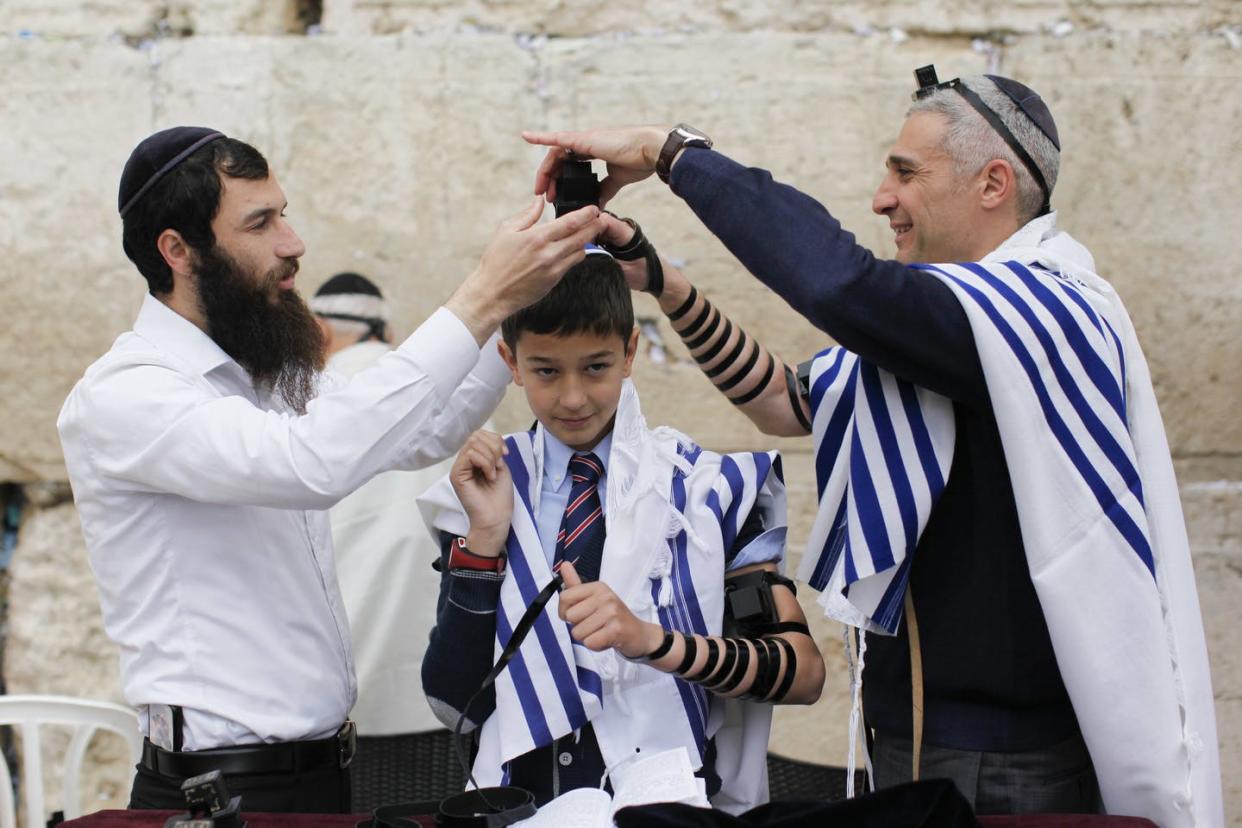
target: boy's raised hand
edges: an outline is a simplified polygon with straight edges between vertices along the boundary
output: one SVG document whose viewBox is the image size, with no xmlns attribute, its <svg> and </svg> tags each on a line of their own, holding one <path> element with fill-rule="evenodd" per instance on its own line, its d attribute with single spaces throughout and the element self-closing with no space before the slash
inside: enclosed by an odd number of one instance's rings
<svg viewBox="0 0 1242 828">
<path fill-rule="evenodd" d="M 467 515 L 470 524 L 466 547 L 474 554 L 490 557 L 498 556 L 503 548 L 511 524 L 513 505 L 513 488 L 509 471 L 503 457 L 507 452 L 503 438 L 494 432 L 479 429 L 468 438 L 454 461 L 449 474 L 451 484 Z"/>
<path fill-rule="evenodd" d="M 571 624 L 571 636 L 595 652 L 615 647 L 626 658 L 638 658 L 656 649 L 663 640 L 664 630 L 658 625 L 639 620 L 607 584 L 600 581 L 583 583 L 570 562 L 566 561 L 560 569 L 565 586 L 559 596 L 559 617 Z"/>
</svg>

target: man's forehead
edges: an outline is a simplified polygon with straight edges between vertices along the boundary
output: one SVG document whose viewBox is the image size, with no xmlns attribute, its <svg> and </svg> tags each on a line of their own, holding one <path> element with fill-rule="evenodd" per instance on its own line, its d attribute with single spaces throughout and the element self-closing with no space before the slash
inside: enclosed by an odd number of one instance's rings
<svg viewBox="0 0 1242 828">
<path fill-rule="evenodd" d="M 947 120 L 943 115 L 933 112 L 916 112 L 905 119 L 900 132 L 888 155 L 889 163 L 900 161 L 925 163 L 939 157 L 946 157 L 943 140 L 947 126 Z"/>
<path fill-rule="evenodd" d="M 219 214 L 223 215 L 242 216 L 259 209 L 283 209 L 286 202 L 285 195 L 274 173 L 269 173 L 268 177 L 261 179 L 250 179 L 221 176 L 222 189 Z"/>
</svg>

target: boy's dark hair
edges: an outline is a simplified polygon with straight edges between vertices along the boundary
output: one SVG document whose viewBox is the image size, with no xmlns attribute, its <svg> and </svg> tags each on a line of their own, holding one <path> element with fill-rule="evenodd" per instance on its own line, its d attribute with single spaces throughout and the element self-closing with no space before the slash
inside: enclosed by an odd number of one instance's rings
<svg viewBox="0 0 1242 828">
<path fill-rule="evenodd" d="M 615 334 L 621 337 L 627 348 L 634 325 L 632 297 L 618 264 L 611 256 L 591 253 L 583 261 L 573 266 L 543 299 L 507 317 L 501 324 L 502 338 L 512 353 L 516 353 L 518 337 L 524 332 L 565 336 L 586 332 L 602 336 Z"/>
<path fill-rule="evenodd" d="M 125 252 L 148 282 L 149 292 L 154 295 L 170 292 L 173 287 L 172 273 L 156 246 L 157 239 L 166 228 L 178 231 L 189 246 L 196 250 L 207 250 L 216 245 L 211 223 L 218 211 L 222 189 L 221 176 L 254 180 L 265 179 L 269 173 L 267 161 L 256 149 L 237 139 L 221 138 L 208 143 L 193 153 L 160 180 L 127 211 L 123 220 L 123 245 Z"/>
</svg>

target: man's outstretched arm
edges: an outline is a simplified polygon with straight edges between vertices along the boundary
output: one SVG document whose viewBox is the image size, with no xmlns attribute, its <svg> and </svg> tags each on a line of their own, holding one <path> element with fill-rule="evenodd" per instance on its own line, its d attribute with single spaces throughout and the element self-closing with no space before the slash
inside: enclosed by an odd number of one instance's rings
<svg viewBox="0 0 1242 828">
<path fill-rule="evenodd" d="M 805 400 L 797 392 L 795 367 L 773 354 L 754 337 L 730 319 L 701 293 L 666 259 L 660 258 L 664 285 L 656 301 L 706 377 L 764 433 L 779 436 L 801 436 L 810 433 L 810 410 Z M 650 277 L 645 259 L 618 260 L 630 288 L 641 291 L 649 287 Z M 632 243 L 634 228 L 606 213 L 604 241 L 615 247 L 624 247 Z"/>
<path fill-rule="evenodd" d="M 901 378 L 980 409 L 988 406 L 987 391 L 969 323 L 951 290 L 936 277 L 891 260 L 878 259 L 860 245 L 818 201 L 792 187 L 777 182 L 764 170 L 744 167 L 716 151 L 689 147 L 680 153 L 672 164 L 670 186 L 752 274 L 770 287 L 804 317 L 850 351 Z M 524 133 L 526 141 L 552 146 L 536 177 L 536 192 L 547 193 L 567 150 L 608 161 L 609 176 L 600 189 L 610 195 L 622 186 L 649 176 L 666 132 L 652 126 L 564 133 Z"/>
</svg>

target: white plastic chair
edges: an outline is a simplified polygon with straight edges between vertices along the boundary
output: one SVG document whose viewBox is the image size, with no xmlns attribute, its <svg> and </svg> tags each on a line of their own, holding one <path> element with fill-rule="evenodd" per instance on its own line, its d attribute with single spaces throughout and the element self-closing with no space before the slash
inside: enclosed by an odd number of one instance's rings
<svg viewBox="0 0 1242 828">
<path fill-rule="evenodd" d="M 12 725 L 21 732 L 22 756 L 22 786 L 26 808 L 26 825 L 30 828 L 44 828 L 49 815 L 44 812 L 43 767 L 39 729 L 41 725 L 67 725 L 73 728 L 72 737 L 65 753 L 62 781 L 65 819 L 81 816 L 80 775 L 85 752 L 95 732 L 101 729 L 117 733 L 124 737 L 130 750 L 132 763 L 137 763 L 141 752 L 142 740 L 137 716 L 132 709 L 112 703 L 67 697 L 39 695 L 0 696 L 0 725 Z M 0 828 L 16 828 L 16 815 L 12 783 L 6 761 L 0 760 Z"/>
</svg>

